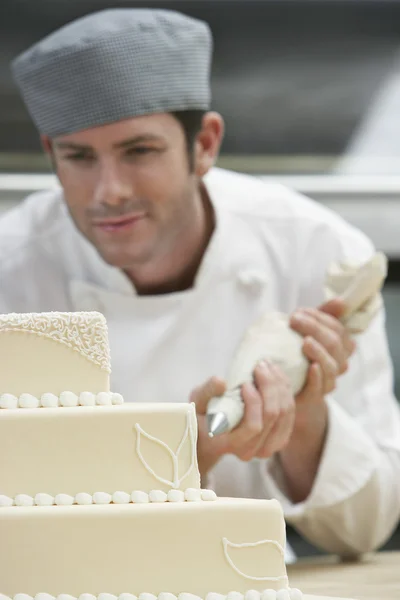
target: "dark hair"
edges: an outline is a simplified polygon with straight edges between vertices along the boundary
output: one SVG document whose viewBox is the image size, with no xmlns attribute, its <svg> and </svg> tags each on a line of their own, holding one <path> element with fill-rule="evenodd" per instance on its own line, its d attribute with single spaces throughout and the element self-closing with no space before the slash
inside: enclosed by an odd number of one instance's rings
<svg viewBox="0 0 400 600">
<path fill-rule="evenodd" d="M 171 113 L 179 122 L 183 128 L 185 135 L 189 161 L 190 170 L 192 170 L 194 165 L 194 145 L 197 134 L 201 131 L 203 118 L 206 113 L 204 110 L 185 110 L 183 111 L 177 111 Z"/>
</svg>

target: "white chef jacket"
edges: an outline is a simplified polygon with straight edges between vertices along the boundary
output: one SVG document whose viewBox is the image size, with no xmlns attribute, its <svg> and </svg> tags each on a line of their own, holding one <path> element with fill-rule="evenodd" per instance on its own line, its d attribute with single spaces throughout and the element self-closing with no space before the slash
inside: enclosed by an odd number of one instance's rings
<svg viewBox="0 0 400 600">
<path fill-rule="evenodd" d="M 123 394 L 127 402 L 187 402 L 192 389 L 213 375 L 225 376 L 234 350 L 247 326 L 265 310 L 293 311 L 297 307 L 316 306 L 323 301 L 323 280 L 328 267 L 334 260 L 365 261 L 374 251 L 371 243 L 364 235 L 328 209 L 278 184 L 267 183 L 249 176 L 213 169 L 204 180 L 216 213 L 216 228 L 206 252 L 192 289 L 159 296 L 138 296 L 128 278 L 119 270 L 104 263 L 95 250 L 75 228 L 64 206 L 61 189 L 35 193 L 0 220 L 0 312 L 13 312 L 97 310 L 105 314 L 108 322 L 112 362 L 112 389 Z M 351 360 L 349 372 L 340 378 L 337 389 L 327 400 L 329 408 L 329 429 L 325 447 L 313 489 L 306 501 L 294 505 L 287 495 L 278 459 L 254 460 L 246 464 L 233 456 L 225 456 L 211 473 L 210 484 L 220 496 L 276 498 L 282 503 L 286 519 L 313 543 L 329 551 L 344 555 L 365 552 L 382 544 L 391 533 L 400 516 L 400 419 L 398 406 L 393 394 L 393 377 L 384 326 L 384 310 L 359 338 L 357 351 Z"/>
</svg>

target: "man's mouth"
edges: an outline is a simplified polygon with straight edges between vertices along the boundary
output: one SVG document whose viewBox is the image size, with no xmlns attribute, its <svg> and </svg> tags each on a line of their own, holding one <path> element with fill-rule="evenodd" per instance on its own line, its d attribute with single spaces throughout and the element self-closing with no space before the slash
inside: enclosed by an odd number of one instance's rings
<svg viewBox="0 0 400 600">
<path fill-rule="evenodd" d="M 144 213 L 139 213 L 131 215 L 126 215 L 119 217 L 110 218 L 104 219 L 95 219 L 92 224 L 97 228 L 105 232 L 116 232 L 124 230 L 135 225 L 139 221 L 145 217 Z"/>
</svg>

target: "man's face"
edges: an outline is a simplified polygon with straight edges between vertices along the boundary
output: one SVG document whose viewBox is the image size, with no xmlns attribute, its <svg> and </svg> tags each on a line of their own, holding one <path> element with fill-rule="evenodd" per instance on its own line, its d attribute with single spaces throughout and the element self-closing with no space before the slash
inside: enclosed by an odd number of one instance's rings
<svg viewBox="0 0 400 600">
<path fill-rule="evenodd" d="M 184 131 L 179 122 L 170 114 L 160 114 L 138 117 L 56 138 L 52 142 L 53 157 L 69 211 L 77 227 L 92 243 L 106 262 L 122 269 L 129 269 L 165 255 L 174 244 L 183 230 L 190 227 L 196 211 L 198 179 L 195 173 L 190 172 Z"/>
</svg>

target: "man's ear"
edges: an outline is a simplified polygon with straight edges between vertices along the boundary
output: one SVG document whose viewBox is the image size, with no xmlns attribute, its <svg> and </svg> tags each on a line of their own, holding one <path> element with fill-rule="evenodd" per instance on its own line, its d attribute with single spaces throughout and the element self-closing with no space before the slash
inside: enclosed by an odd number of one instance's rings
<svg viewBox="0 0 400 600">
<path fill-rule="evenodd" d="M 216 112 L 208 112 L 204 115 L 201 130 L 197 135 L 195 145 L 195 172 L 198 177 L 203 177 L 214 165 L 218 157 L 224 134 L 224 121 L 221 115 Z"/>
<path fill-rule="evenodd" d="M 40 138 L 42 146 L 43 149 L 45 153 L 51 156 L 53 155 L 53 148 L 51 139 L 46 135 L 41 135 Z"/>
</svg>

